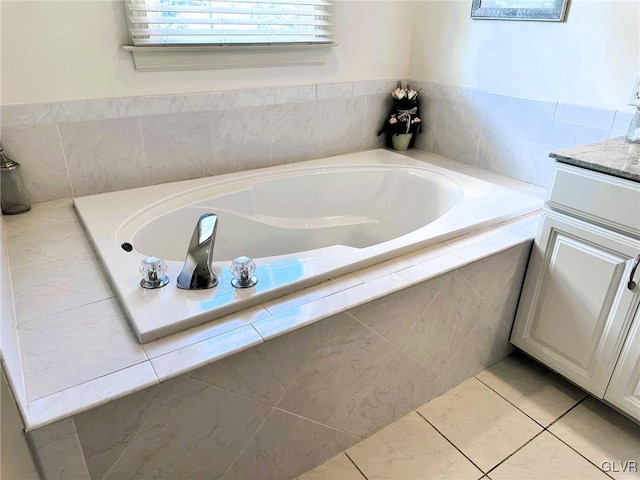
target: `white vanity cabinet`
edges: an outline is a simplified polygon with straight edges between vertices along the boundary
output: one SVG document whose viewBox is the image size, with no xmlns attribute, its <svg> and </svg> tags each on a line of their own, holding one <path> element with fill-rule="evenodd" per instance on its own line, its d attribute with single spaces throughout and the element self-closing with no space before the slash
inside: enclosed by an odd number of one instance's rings
<svg viewBox="0 0 640 480">
<path fill-rule="evenodd" d="M 633 417 L 640 420 L 640 308 L 636 313 L 632 326 L 620 356 L 612 378 L 606 391 L 604 399 Z"/>
<path fill-rule="evenodd" d="M 640 184 L 635 182 L 567 165 L 556 163 L 554 176 L 536 238 L 511 338 L 513 344 L 599 398 L 604 398 L 639 419 L 640 341 L 637 312 L 640 301 L 640 285 L 630 290 L 628 285 L 634 266 L 640 258 Z M 634 273 L 634 280 L 640 284 L 640 266 Z M 636 320 L 630 332 L 635 314 Z"/>
</svg>

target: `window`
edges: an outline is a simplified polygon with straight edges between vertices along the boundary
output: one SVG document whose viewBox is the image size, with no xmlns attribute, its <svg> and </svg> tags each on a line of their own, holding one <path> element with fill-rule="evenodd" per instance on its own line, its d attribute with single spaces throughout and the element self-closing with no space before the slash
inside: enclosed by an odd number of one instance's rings
<svg viewBox="0 0 640 480">
<path fill-rule="evenodd" d="M 234 45 L 287 43 L 292 44 L 331 43 L 330 19 L 331 15 L 328 9 L 332 4 L 325 0 L 279 0 L 267 2 L 251 1 L 164 0 L 148 0 L 140 1 L 130 0 L 126 2 L 130 34 L 133 46 L 166 45 Z"/>
<path fill-rule="evenodd" d="M 284 64 L 309 63 L 320 63 L 317 58 L 317 47 L 333 46 L 331 23 L 333 2 L 329 0 L 278 0 L 266 1 L 250 0 L 222 1 L 200 0 L 125 0 L 126 15 L 132 44 L 123 48 L 134 52 L 139 70 L 137 54 L 143 53 L 147 55 L 159 52 L 178 54 L 182 59 L 177 68 L 199 68 L 183 64 L 186 60 L 178 52 L 191 52 L 191 56 L 203 59 L 208 56 L 218 60 L 208 67 L 225 66 L 251 66 L 256 63 L 248 57 L 256 57 L 257 50 L 265 50 L 266 46 L 272 52 L 284 52 Z M 306 47 L 307 52 L 296 56 L 295 51 Z M 269 65 L 277 64 L 272 56 L 265 61 Z M 224 56 L 236 60 L 229 65 Z M 312 47 L 316 47 L 316 54 L 308 54 Z M 228 55 L 230 51 L 236 52 L 232 56 Z"/>
</svg>

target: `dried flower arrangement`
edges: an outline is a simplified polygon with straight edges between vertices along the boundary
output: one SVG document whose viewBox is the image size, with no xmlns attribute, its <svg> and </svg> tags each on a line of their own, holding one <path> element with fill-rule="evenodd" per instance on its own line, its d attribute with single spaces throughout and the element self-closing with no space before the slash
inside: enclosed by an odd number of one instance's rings
<svg viewBox="0 0 640 480">
<path fill-rule="evenodd" d="M 377 135 L 386 134 L 386 146 L 392 147 L 392 136 L 404 134 L 416 134 L 420 133 L 421 129 L 420 106 L 418 97 L 420 92 L 412 89 L 409 84 L 403 88 L 399 80 L 396 89 L 391 94 L 393 101 L 392 107 L 384 123 L 380 129 Z M 411 146 L 415 140 L 415 136 L 411 138 Z"/>
</svg>

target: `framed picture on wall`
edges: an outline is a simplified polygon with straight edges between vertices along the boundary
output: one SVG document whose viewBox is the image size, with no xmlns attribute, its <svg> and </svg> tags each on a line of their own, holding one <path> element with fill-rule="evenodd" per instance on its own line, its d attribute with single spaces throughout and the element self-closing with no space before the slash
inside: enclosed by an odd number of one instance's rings
<svg viewBox="0 0 640 480">
<path fill-rule="evenodd" d="M 561 22 L 565 20 L 569 0 L 472 0 L 471 17 L 473 19 L 527 20 L 532 21 L 556 21 Z"/>
</svg>

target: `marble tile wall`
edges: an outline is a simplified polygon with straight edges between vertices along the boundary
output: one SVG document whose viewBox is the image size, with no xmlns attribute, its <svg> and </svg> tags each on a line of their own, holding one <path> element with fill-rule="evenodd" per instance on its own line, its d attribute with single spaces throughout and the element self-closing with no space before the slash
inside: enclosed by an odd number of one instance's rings
<svg viewBox="0 0 640 480">
<path fill-rule="evenodd" d="M 422 103 L 425 131 L 417 139 L 415 147 L 442 155 L 446 157 L 531 183 L 546 187 L 550 181 L 553 159 L 548 157 L 549 152 L 612 137 L 625 136 L 633 115 L 632 106 L 622 110 L 611 110 L 597 107 L 571 104 L 549 99 L 525 98 L 452 85 L 412 80 L 412 88 L 422 89 Z"/>
<path fill-rule="evenodd" d="M 396 79 L 270 89 L 86 100 L 37 104 L 5 105 L 1 108 L 1 138 L 7 155 L 22 164 L 31 202 L 39 202 L 250 169 L 323 157 L 378 147 L 383 144 L 383 137 L 376 137 L 377 130 L 387 114 L 391 99 L 389 92 L 395 87 Z"/>
<path fill-rule="evenodd" d="M 255 347 L 30 433 L 47 478 L 91 478 L 95 479 L 156 478 L 288 479 L 299 475 L 354 444 L 512 352 L 508 339 L 531 245 L 528 242 L 273 339 Z"/>
<path fill-rule="evenodd" d="M 38 202 L 281 164 L 380 147 L 385 141 L 376 134 L 390 107 L 390 92 L 395 86 L 396 79 L 253 90 L 85 100 L 2 106 L 1 133 L 6 152 L 22 164 L 31 200 Z M 416 147 L 545 187 L 550 177 L 552 160 L 547 157 L 550 151 L 625 134 L 632 117 L 632 110 L 613 110 L 563 103 L 555 100 L 524 98 L 452 85 L 412 81 L 412 88 L 422 88 L 424 133 L 417 138 Z"/>
</svg>

